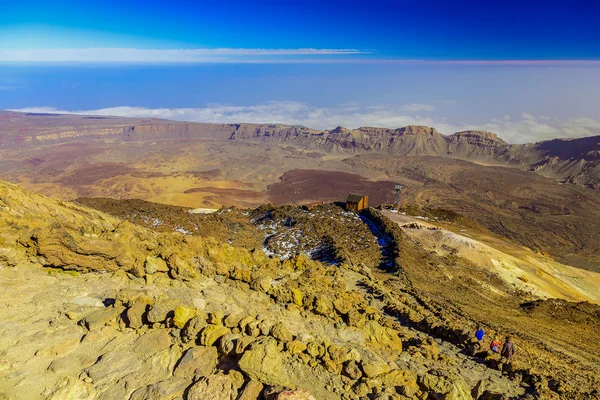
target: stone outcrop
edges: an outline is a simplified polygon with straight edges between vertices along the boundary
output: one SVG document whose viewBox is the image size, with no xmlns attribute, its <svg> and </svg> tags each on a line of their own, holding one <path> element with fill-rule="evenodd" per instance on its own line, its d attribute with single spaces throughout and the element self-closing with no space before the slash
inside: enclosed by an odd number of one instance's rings
<svg viewBox="0 0 600 400">
<path fill-rule="evenodd" d="M 233 258 L 242 265 L 254 266 L 265 262 L 267 258 L 259 253 L 252 253 L 226 245 L 220 246 L 219 250 L 210 242 L 197 237 L 185 237 L 181 235 L 159 234 L 132 224 L 74 204 L 50 201 L 42 196 L 26 193 L 16 186 L 8 183 L 0 182 L 0 214 L 7 228 L 3 236 L 3 242 L 13 243 L 9 254 L 0 257 L 15 266 L 19 261 L 34 260 L 44 266 L 79 272 L 110 272 L 125 271 L 135 277 L 166 275 L 165 264 L 171 277 L 184 280 L 194 279 L 202 270 L 201 263 L 223 263 Z M 42 213 L 45 218 L 38 218 Z"/>
</svg>

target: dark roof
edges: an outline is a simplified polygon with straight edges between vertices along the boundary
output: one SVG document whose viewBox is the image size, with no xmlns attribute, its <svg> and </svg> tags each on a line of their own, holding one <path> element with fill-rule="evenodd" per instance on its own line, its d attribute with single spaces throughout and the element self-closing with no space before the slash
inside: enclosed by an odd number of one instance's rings
<svg viewBox="0 0 600 400">
<path fill-rule="evenodd" d="M 347 200 L 347 202 L 356 203 L 360 202 L 365 196 L 357 194 L 349 194 Z"/>
</svg>

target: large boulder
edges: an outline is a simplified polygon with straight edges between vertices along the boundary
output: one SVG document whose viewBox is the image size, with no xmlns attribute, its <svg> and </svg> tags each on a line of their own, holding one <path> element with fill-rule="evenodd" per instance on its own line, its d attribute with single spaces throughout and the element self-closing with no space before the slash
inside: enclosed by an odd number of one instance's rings
<svg viewBox="0 0 600 400">
<path fill-rule="evenodd" d="M 250 380 L 252 381 L 248 382 L 240 394 L 237 400 L 257 400 L 260 396 L 264 385 L 260 382 L 254 380 Z"/>
<path fill-rule="evenodd" d="M 420 383 L 422 388 L 432 396 L 435 400 L 473 400 L 471 393 L 471 389 L 460 375 L 443 370 L 431 370 L 423 376 Z"/>
<path fill-rule="evenodd" d="M 173 322 L 175 326 L 181 329 L 184 328 L 188 321 L 193 318 L 197 314 L 194 308 L 182 306 L 178 306 L 174 311 Z"/>
<path fill-rule="evenodd" d="M 235 386 L 235 384 L 231 376 L 222 374 L 211 375 L 202 379 L 190 388 L 187 397 L 188 400 L 236 400 L 238 392 Z"/>
<path fill-rule="evenodd" d="M 126 314 L 126 322 L 127 326 L 131 328 L 138 329 L 142 327 L 145 320 L 145 316 L 148 306 L 145 302 L 135 301 L 132 306 L 127 309 Z"/>
<path fill-rule="evenodd" d="M 204 377 L 212 373 L 217 364 L 218 358 L 218 353 L 216 347 L 193 347 L 187 350 L 177 365 L 174 372 L 174 376 L 183 378 Z"/>
<path fill-rule="evenodd" d="M 402 342 L 399 336 L 399 332 L 391 328 L 385 327 L 374 321 L 368 321 L 363 328 L 366 337 L 374 348 L 378 349 L 381 348 L 388 348 L 400 352 L 402 351 Z"/>
<path fill-rule="evenodd" d="M 275 339 L 266 338 L 252 343 L 249 349 L 245 351 L 239 362 L 239 366 L 251 379 L 260 381 L 266 384 L 271 385 L 292 386 L 291 379 L 287 372 L 286 363 Z"/>
<path fill-rule="evenodd" d="M 417 375 L 413 371 L 407 370 L 396 369 L 389 372 L 380 377 L 381 380 L 386 387 L 392 387 L 396 389 L 396 391 L 408 397 L 412 397 L 419 391 L 419 387 L 417 383 Z"/>
<path fill-rule="evenodd" d="M 184 392 L 190 383 L 188 379 L 180 378 L 170 378 L 170 379 L 145 386 L 138 389 L 131 395 L 130 400 L 174 400 L 183 398 Z"/>
<path fill-rule="evenodd" d="M 182 332 L 182 338 L 184 342 L 188 342 L 196 340 L 200 331 L 208 325 L 206 321 L 207 316 L 203 313 L 200 313 L 189 320 Z"/>
<path fill-rule="evenodd" d="M 115 320 L 125 309 L 125 307 L 118 305 L 114 305 L 116 306 L 107 307 L 103 309 L 97 310 L 85 316 L 79 323 L 86 328 L 91 331 L 95 330 L 105 325 L 109 322 Z"/>
<path fill-rule="evenodd" d="M 201 331 L 200 336 L 200 344 L 207 346 L 211 346 L 221 337 L 231 332 L 228 328 L 222 325 L 208 325 Z"/>
<path fill-rule="evenodd" d="M 265 393 L 265 400 L 316 400 L 316 398 L 310 394 L 311 393 L 304 389 L 284 390 L 280 390 L 274 387 L 274 390 L 270 390 Z M 271 391 L 275 391 L 272 394 Z"/>
<path fill-rule="evenodd" d="M 361 362 L 361 366 L 365 376 L 369 378 L 373 378 L 386 373 L 390 371 L 390 367 L 384 360 L 372 353 L 367 353 L 363 358 Z"/>
</svg>

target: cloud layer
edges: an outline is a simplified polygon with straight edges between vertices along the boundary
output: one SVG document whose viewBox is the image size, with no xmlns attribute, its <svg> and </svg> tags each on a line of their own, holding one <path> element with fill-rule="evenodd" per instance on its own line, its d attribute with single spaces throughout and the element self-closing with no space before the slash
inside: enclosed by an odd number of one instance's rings
<svg viewBox="0 0 600 400">
<path fill-rule="evenodd" d="M 363 51 L 354 49 L 318 49 L 310 48 L 288 49 L 254 49 L 232 48 L 194 49 L 147 49 L 125 48 L 82 48 L 78 49 L 40 49 L 26 50 L 0 49 L 0 62 L 99 62 L 168 63 L 212 63 L 235 62 L 263 62 L 267 60 L 278 61 L 293 61 L 310 56 L 314 57 L 367 54 Z"/>
<path fill-rule="evenodd" d="M 351 128 L 363 126 L 373 126 L 395 128 L 410 125 L 425 125 L 434 127 L 444 134 L 450 134 L 458 131 L 474 129 L 494 132 L 509 143 L 524 143 L 559 138 L 572 138 L 596 135 L 600 135 L 600 121 L 592 118 L 572 118 L 564 120 L 542 116 L 538 117 L 525 113 L 515 118 L 507 115 L 478 123 L 467 123 L 452 121 L 448 118 L 431 116 L 426 113 L 436 110 L 434 106 L 425 104 L 408 104 L 400 106 L 378 105 L 365 107 L 354 104 L 350 104 L 333 107 L 319 107 L 297 102 L 269 102 L 263 104 L 242 106 L 215 104 L 200 108 L 150 108 L 125 106 L 81 111 L 61 110 L 50 107 L 37 107 L 18 109 L 12 111 L 95 115 L 146 118 L 153 118 L 212 123 L 276 123 L 294 125 L 302 125 L 316 129 L 331 129 L 339 125 Z"/>
<path fill-rule="evenodd" d="M 596 67 L 600 66 L 600 60 L 551 60 L 503 59 L 488 60 L 472 59 L 412 59 L 372 57 L 373 51 L 354 49 L 332 49 L 298 48 L 294 49 L 234 48 L 163 49 L 108 48 L 17 49 L 0 49 L 0 62 L 42 63 L 49 62 L 74 63 L 361 63 L 412 65 L 482 66 L 521 66 Z"/>
</svg>

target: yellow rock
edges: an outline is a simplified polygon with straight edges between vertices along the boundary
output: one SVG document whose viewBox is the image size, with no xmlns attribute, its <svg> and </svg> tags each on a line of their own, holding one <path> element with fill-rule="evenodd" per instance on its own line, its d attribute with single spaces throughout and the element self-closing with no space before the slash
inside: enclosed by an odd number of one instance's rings
<svg viewBox="0 0 600 400">
<path fill-rule="evenodd" d="M 372 354 L 369 358 L 363 359 L 361 363 L 362 369 L 365 375 L 370 378 L 373 378 L 386 373 L 391 370 L 389 366 L 384 360 Z"/>
<path fill-rule="evenodd" d="M 187 322 L 196 315 L 195 309 L 188 307 L 180 306 L 175 309 L 173 321 L 176 326 L 181 329 L 184 328 Z"/>
<path fill-rule="evenodd" d="M 381 326 L 377 321 L 368 321 L 363 328 L 367 338 L 375 348 L 389 348 L 389 349 L 401 352 L 402 350 L 402 342 L 396 330 Z"/>
<path fill-rule="evenodd" d="M 417 383 L 417 375 L 413 372 L 409 370 L 393 370 L 380 377 L 385 386 L 396 387 L 409 387 L 413 393 L 419 390 Z"/>
<path fill-rule="evenodd" d="M 231 279 L 238 280 L 249 283 L 251 280 L 251 272 L 249 269 L 238 266 L 234 269 L 233 275 L 232 273 Z"/>
<path fill-rule="evenodd" d="M 224 313 L 219 310 L 214 312 L 209 313 L 208 318 L 208 322 L 209 324 L 218 325 L 223 325 L 223 323 Z"/>
<path fill-rule="evenodd" d="M 328 359 L 329 360 L 325 360 L 323 366 L 324 364 L 325 369 L 331 373 L 336 374 L 340 374 L 342 369 L 342 365 Z"/>
<path fill-rule="evenodd" d="M 167 264 L 163 259 L 156 257 L 151 256 L 147 256 L 145 260 L 145 272 L 148 274 L 154 274 L 158 272 L 168 272 L 168 268 Z"/>
<path fill-rule="evenodd" d="M 229 329 L 222 325 L 209 325 L 202 330 L 200 336 L 200 343 L 205 346 L 212 346 L 218 339 L 226 334 L 230 333 Z"/>
<path fill-rule="evenodd" d="M 303 352 L 307 349 L 307 345 L 304 343 L 298 340 L 294 340 L 286 344 L 287 350 L 291 355 L 299 354 Z"/>
<path fill-rule="evenodd" d="M 299 307 L 302 307 L 303 305 L 303 295 L 301 291 L 298 289 L 294 288 L 291 290 L 292 292 L 293 303 Z"/>
</svg>

